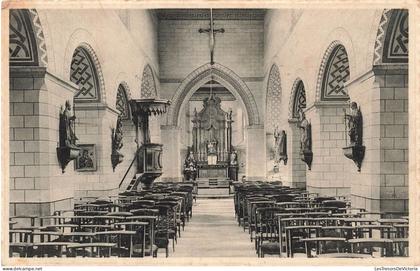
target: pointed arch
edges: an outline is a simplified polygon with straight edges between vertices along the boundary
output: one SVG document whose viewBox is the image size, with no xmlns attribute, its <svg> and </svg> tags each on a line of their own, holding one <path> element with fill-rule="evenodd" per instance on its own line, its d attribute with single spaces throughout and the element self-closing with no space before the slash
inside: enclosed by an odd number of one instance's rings
<svg viewBox="0 0 420 271">
<path fill-rule="evenodd" d="M 265 119 L 266 117 L 265 125 L 267 131 L 273 131 L 275 126 L 280 120 L 280 109 L 279 107 L 281 103 L 281 87 L 280 72 L 278 66 L 274 63 L 271 68 L 269 73 L 267 85 L 266 104 L 266 110 Z"/>
<path fill-rule="evenodd" d="M 177 126 L 179 122 L 179 114 L 184 103 L 194 92 L 197 89 L 203 84 L 211 79 L 212 77 L 222 84 L 243 104 L 247 114 L 246 115 L 249 125 L 256 125 L 260 124 L 260 118 L 257 106 L 253 96 L 250 90 L 243 80 L 230 69 L 218 63 L 211 65 L 207 63 L 195 70 L 186 77 L 176 91 L 172 99 L 173 103 L 169 109 L 168 114 L 168 124 Z"/>
</svg>

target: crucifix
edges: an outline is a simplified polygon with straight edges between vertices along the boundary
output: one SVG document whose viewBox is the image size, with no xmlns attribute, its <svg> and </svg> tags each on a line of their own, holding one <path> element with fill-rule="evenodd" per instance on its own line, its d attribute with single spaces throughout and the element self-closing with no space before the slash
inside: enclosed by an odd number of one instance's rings
<svg viewBox="0 0 420 271">
<path fill-rule="evenodd" d="M 197 30 L 200 32 L 198 33 L 209 33 L 210 35 L 210 64 L 213 65 L 214 63 L 214 53 L 215 37 L 215 33 L 224 33 L 226 29 L 222 28 L 218 29 L 214 29 L 214 25 L 213 18 L 212 9 L 210 9 L 210 27 L 206 29 L 199 28 L 201 29 Z"/>
</svg>

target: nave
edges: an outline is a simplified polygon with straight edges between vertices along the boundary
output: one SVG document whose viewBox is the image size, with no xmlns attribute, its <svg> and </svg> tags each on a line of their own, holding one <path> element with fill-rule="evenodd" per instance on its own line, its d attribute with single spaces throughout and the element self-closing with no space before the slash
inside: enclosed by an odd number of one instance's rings
<svg viewBox="0 0 420 271">
<path fill-rule="evenodd" d="M 250 241 L 247 233 L 240 227 L 239 228 L 234 216 L 234 203 L 232 198 L 227 199 L 198 199 L 194 206 L 194 216 L 179 241 L 175 251 L 172 257 L 255 257 L 253 245 Z"/>
<path fill-rule="evenodd" d="M 416 17 L 408 6 L 386 9 L 380 6 L 363 9 L 313 9 L 309 8 L 157 9 L 104 9 L 101 5 L 91 9 L 21 9 L 8 6 L 9 26 L 9 80 L 5 123 L 5 170 L 4 180 L 6 196 L 2 205 L 9 225 L 6 255 L 14 262 L 33 257 L 131 257 L 141 262 L 142 258 L 225 257 L 393 257 L 408 256 L 408 217 L 415 203 L 408 190 L 415 191 L 417 154 L 410 146 L 416 146 L 416 101 L 409 68 L 409 21 Z M 410 237 L 415 237 L 415 218 L 411 217 Z"/>
<path fill-rule="evenodd" d="M 9 257 L 120 257 L 141 258 L 149 256 L 159 257 L 264 257 L 269 255 L 277 257 L 303 257 L 360 258 L 408 256 L 408 216 L 396 217 L 388 213 L 374 213 L 358 208 L 352 208 L 347 198 L 325 197 L 300 189 L 284 186 L 279 182 L 233 182 L 234 198 L 217 199 L 196 198 L 196 186 L 192 183 L 156 183 L 152 189 L 135 192 L 123 192 L 114 200 L 106 200 L 93 197 L 81 199 L 72 210 L 60 210 L 49 216 L 12 216 L 9 225 Z M 30 221 L 30 226 L 25 226 L 25 220 Z"/>
</svg>

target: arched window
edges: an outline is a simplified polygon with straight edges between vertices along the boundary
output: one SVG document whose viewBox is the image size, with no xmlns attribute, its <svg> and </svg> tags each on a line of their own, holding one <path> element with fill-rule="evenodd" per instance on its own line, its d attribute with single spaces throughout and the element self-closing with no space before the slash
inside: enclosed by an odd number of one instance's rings
<svg viewBox="0 0 420 271">
<path fill-rule="evenodd" d="M 267 112 L 266 113 L 266 126 L 268 131 L 272 131 L 276 125 L 280 120 L 280 110 L 281 94 L 280 75 L 278 67 L 274 64 L 271 68 L 269 74 L 267 87 L 266 108 Z"/>
<path fill-rule="evenodd" d="M 157 97 L 157 92 L 156 85 L 152 69 L 151 69 L 150 65 L 146 65 L 146 66 L 143 71 L 141 87 L 141 98 L 150 98 Z"/>
<path fill-rule="evenodd" d="M 325 67 L 321 89 L 321 101 L 340 101 L 347 100 L 349 97 L 345 88 L 344 89 L 344 84 L 350 77 L 350 73 L 348 57 L 347 53 L 343 45 L 336 45 L 332 50 L 330 54 Z"/>
<path fill-rule="evenodd" d="M 125 120 L 129 119 L 130 115 L 129 111 L 128 100 L 125 88 L 124 88 L 123 84 L 120 84 L 118 87 L 116 102 L 116 109 L 120 112 L 121 116 L 122 119 Z"/>
<path fill-rule="evenodd" d="M 306 108 L 306 97 L 305 88 L 303 82 L 300 80 L 296 85 L 293 107 L 293 118 L 299 118 L 299 112 Z"/>
<path fill-rule="evenodd" d="M 79 91 L 74 95 L 75 102 L 96 102 L 100 101 L 100 90 L 98 78 L 97 69 L 94 64 L 92 57 L 86 49 L 82 47 L 78 47 L 74 52 L 71 63 L 70 80 L 74 83 L 79 86 Z"/>
</svg>

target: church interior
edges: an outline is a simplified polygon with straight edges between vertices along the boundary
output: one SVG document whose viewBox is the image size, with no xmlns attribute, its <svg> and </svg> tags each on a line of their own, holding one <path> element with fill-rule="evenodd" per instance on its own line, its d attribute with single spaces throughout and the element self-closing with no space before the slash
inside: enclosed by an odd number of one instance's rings
<svg viewBox="0 0 420 271">
<path fill-rule="evenodd" d="M 409 256 L 409 188 L 408 9 L 218 9 L 73 9 L 9 9 L 9 63 L 8 174 L 8 257 L 109 257 L 152 258 L 193 257 L 368 258 Z"/>
</svg>

